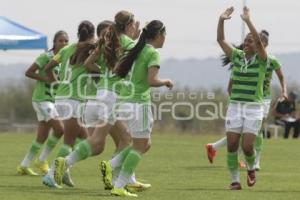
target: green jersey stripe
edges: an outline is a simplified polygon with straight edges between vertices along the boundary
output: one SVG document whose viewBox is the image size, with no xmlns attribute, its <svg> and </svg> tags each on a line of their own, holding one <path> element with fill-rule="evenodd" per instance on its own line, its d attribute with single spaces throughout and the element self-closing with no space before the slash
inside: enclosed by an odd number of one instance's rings
<svg viewBox="0 0 300 200">
<path fill-rule="evenodd" d="M 256 92 L 255 90 L 251 90 L 237 89 L 232 89 L 232 91 L 233 93 L 246 94 L 254 95 Z"/>
<path fill-rule="evenodd" d="M 248 73 L 238 72 L 235 71 L 233 72 L 235 76 L 246 77 L 259 77 L 259 73 L 252 72 Z"/>
<path fill-rule="evenodd" d="M 258 83 L 257 82 L 249 81 L 235 80 L 233 80 L 233 84 L 242 85 L 253 86 L 257 86 Z"/>
<path fill-rule="evenodd" d="M 231 100 L 236 101 L 250 102 L 255 102 L 255 100 L 247 98 L 242 98 L 236 97 L 238 98 L 231 98 Z"/>
</svg>

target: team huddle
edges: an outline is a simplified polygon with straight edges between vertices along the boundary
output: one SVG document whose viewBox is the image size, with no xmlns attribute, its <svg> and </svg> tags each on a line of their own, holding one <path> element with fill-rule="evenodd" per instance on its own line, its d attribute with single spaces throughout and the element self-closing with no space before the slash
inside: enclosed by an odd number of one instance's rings
<svg viewBox="0 0 300 200">
<path fill-rule="evenodd" d="M 32 97 L 33 107 L 37 115 L 38 123 L 37 135 L 24 159 L 17 168 L 17 173 L 21 175 L 43 175 L 43 185 L 54 188 L 61 188 L 65 185 L 74 188 L 74 183 L 71 178 L 71 168 L 78 162 L 102 153 L 104 149 L 107 135 L 111 136 L 115 145 L 115 152 L 110 161 L 101 161 L 99 165 L 105 189 L 110 190 L 112 195 L 137 197 L 136 193 L 150 188 L 151 184 L 138 182 L 134 173 L 143 155 L 151 148 L 151 134 L 154 121 L 151 109 L 151 87 L 166 87 L 172 90 L 173 84 L 172 80 L 159 78 L 160 56 L 157 50 L 163 47 L 166 34 L 166 27 L 160 20 L 152 20 L 141 30 L 133 14 L 127 11 L 120 11 L 114 17 L 114 21 L 107 20 L 100 22 L 96 28 L 90 21 L 82 21 L 78 27 L 78 43 L 69 44 L 68 34 L 64 31 L 58 31 L 55 35 L 53 41 L 53 48 L 39 56 L 26 72 L 27 77 L 37 80 Z M 262 138 L 260 132 L 262 121 L 267 115 L 270 103 L 270 82 L 274 70 L 281 81 L 283 97 L 286 97 L 286 88 L 278 60 L 266 52 L 268 41 L 269 33 L 265 30 L 258 33 L 250 19 L 249 9 L 245 7 L 241 16 L 250 29 L 250 33 L 246 37 L 240 49 L 232 47 L 224 38 L 224 21 L 230 18 L 234 8 L 229 8 L 220 16 L 218 28 L 218 42 L 227 57 L 227 64 L 231 64 L 231 76 L 229 84 L 230 103 L 227 110 L 226 123 L 227 138 L 222 140 L 222 145 L 227 144 L 228 149 L 227 162 L 232 179 L 229 189 L 236 190 L 241 189 L 238 166 L 238 149 L 240 145 L 244 152 L 248 171 L 247 178 L 248 186 L 252 186 L 256 183 L 255 169 L 259 169 L 260 147 L 254 149 L 254 142 L 259 143 Z M 49 166 L 47 160 L 48 156 L 55 147 L 61 137 L 63 137 L 63 144 L 59 149 L 55 159 Z M 213 161 L 217 147 L 209 144 L 207 148 L 210 161 Z M 34 164 L 39 174 L 29 167 L 35 158 Z"/>
</svg>

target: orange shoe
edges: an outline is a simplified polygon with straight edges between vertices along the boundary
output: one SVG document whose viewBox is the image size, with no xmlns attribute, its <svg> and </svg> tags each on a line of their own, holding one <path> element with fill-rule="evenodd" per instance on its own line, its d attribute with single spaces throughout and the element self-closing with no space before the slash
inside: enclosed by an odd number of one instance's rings
<svg viewBox="0 0 300 200">
<path fill-rule="evenodd" d="M 206 144 L 206 150 L 208 159 L 211 164 L 213 163 L 214 158 L 216 155 L 216 150 L 214 150 L 212 144 Z"/>
<path fill-rule="evenodd" d="M 245 162 L 244 161 L 240 161 L 239 164 L 239 165 L 241 169 L 245 169 L 247 167 Z"/>
</svg>

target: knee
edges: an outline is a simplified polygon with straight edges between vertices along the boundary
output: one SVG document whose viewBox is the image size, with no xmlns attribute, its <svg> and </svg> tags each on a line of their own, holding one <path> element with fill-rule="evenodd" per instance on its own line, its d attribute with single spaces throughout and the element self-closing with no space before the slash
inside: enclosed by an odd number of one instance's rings
<svg viewBox="0 0 300 200">
<path fill-rule="evenodd" d="M 228 152 L 233 153 L 238 151 L 239 143 L 240 142 L 236 142 L 232 143 L 228 143 L 227 146 Z"/>
<path fill-rule="evenodd" d="M 253 155 L 254 151 L 254 149 L 253 144 L 246 144 L 244 145 L 243 146 L 243 151 L 246 156 L 250 156 Z"/>
</svg>

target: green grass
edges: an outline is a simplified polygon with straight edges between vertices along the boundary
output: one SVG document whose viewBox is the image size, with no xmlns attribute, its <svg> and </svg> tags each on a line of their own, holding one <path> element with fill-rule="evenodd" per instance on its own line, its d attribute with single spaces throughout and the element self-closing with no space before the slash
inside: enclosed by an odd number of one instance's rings
<svg viewBox="0 0 300 200">
<path fill-rule="evenodd" d="M 206 153 L 203 147 L 207 142 L 216 140 L 222 136 L 165 135 L 153 135 L 151 150 L 145 155 L 136 172 L 138 178 L 145 180 L 151 183 L 153 187 L 149 190 L 139 194 L 139 199 L 154 199 L 173 200 L 178 199 L 183 200 L 202 199 L 206 200 L 213 199 L 241 199 L 258 200 L 262 199 L 267 200 L 300 199 L 300 161 L 299 140 L 281 140 L 283 139 L 265 141 L 263 154 L 262 169 L 258 174 L 258 181 L 254 188 L 248 188 L 246 184 L 246 171 L 241 171 L 241 178 L 243 189 L 242 191 L 228 191 L 227 188 L 230 182 L 225 159 L 226 152 L 225 148 L 219 151 L 215 162 L 212 166 L 207 162 Z M 76 184 L 75 188 L 65 188 L 60 190 L 47 188 L 41 184 L 41 177 L 37 177 L 17 176 L 15 169 L 24 156 L 30 144 L 34 137 L 34 134 L 0 134 L 0 200 L 13 199 L 41 199 L 45 200 L 50 199 L 70 199 L 74 200 L 79 199 L 115 199 L 116 197 L 109 196 L 109 192 L 103 190 L 103 185 L 99 176 L 98 165 L 100 159 L 109 159 L 113 151 L 113 146 L 110 140 L 103 155 L 91 158 L 78 164 L 72 168 L 72 175 L 73 179 Z"/>
</svg>

